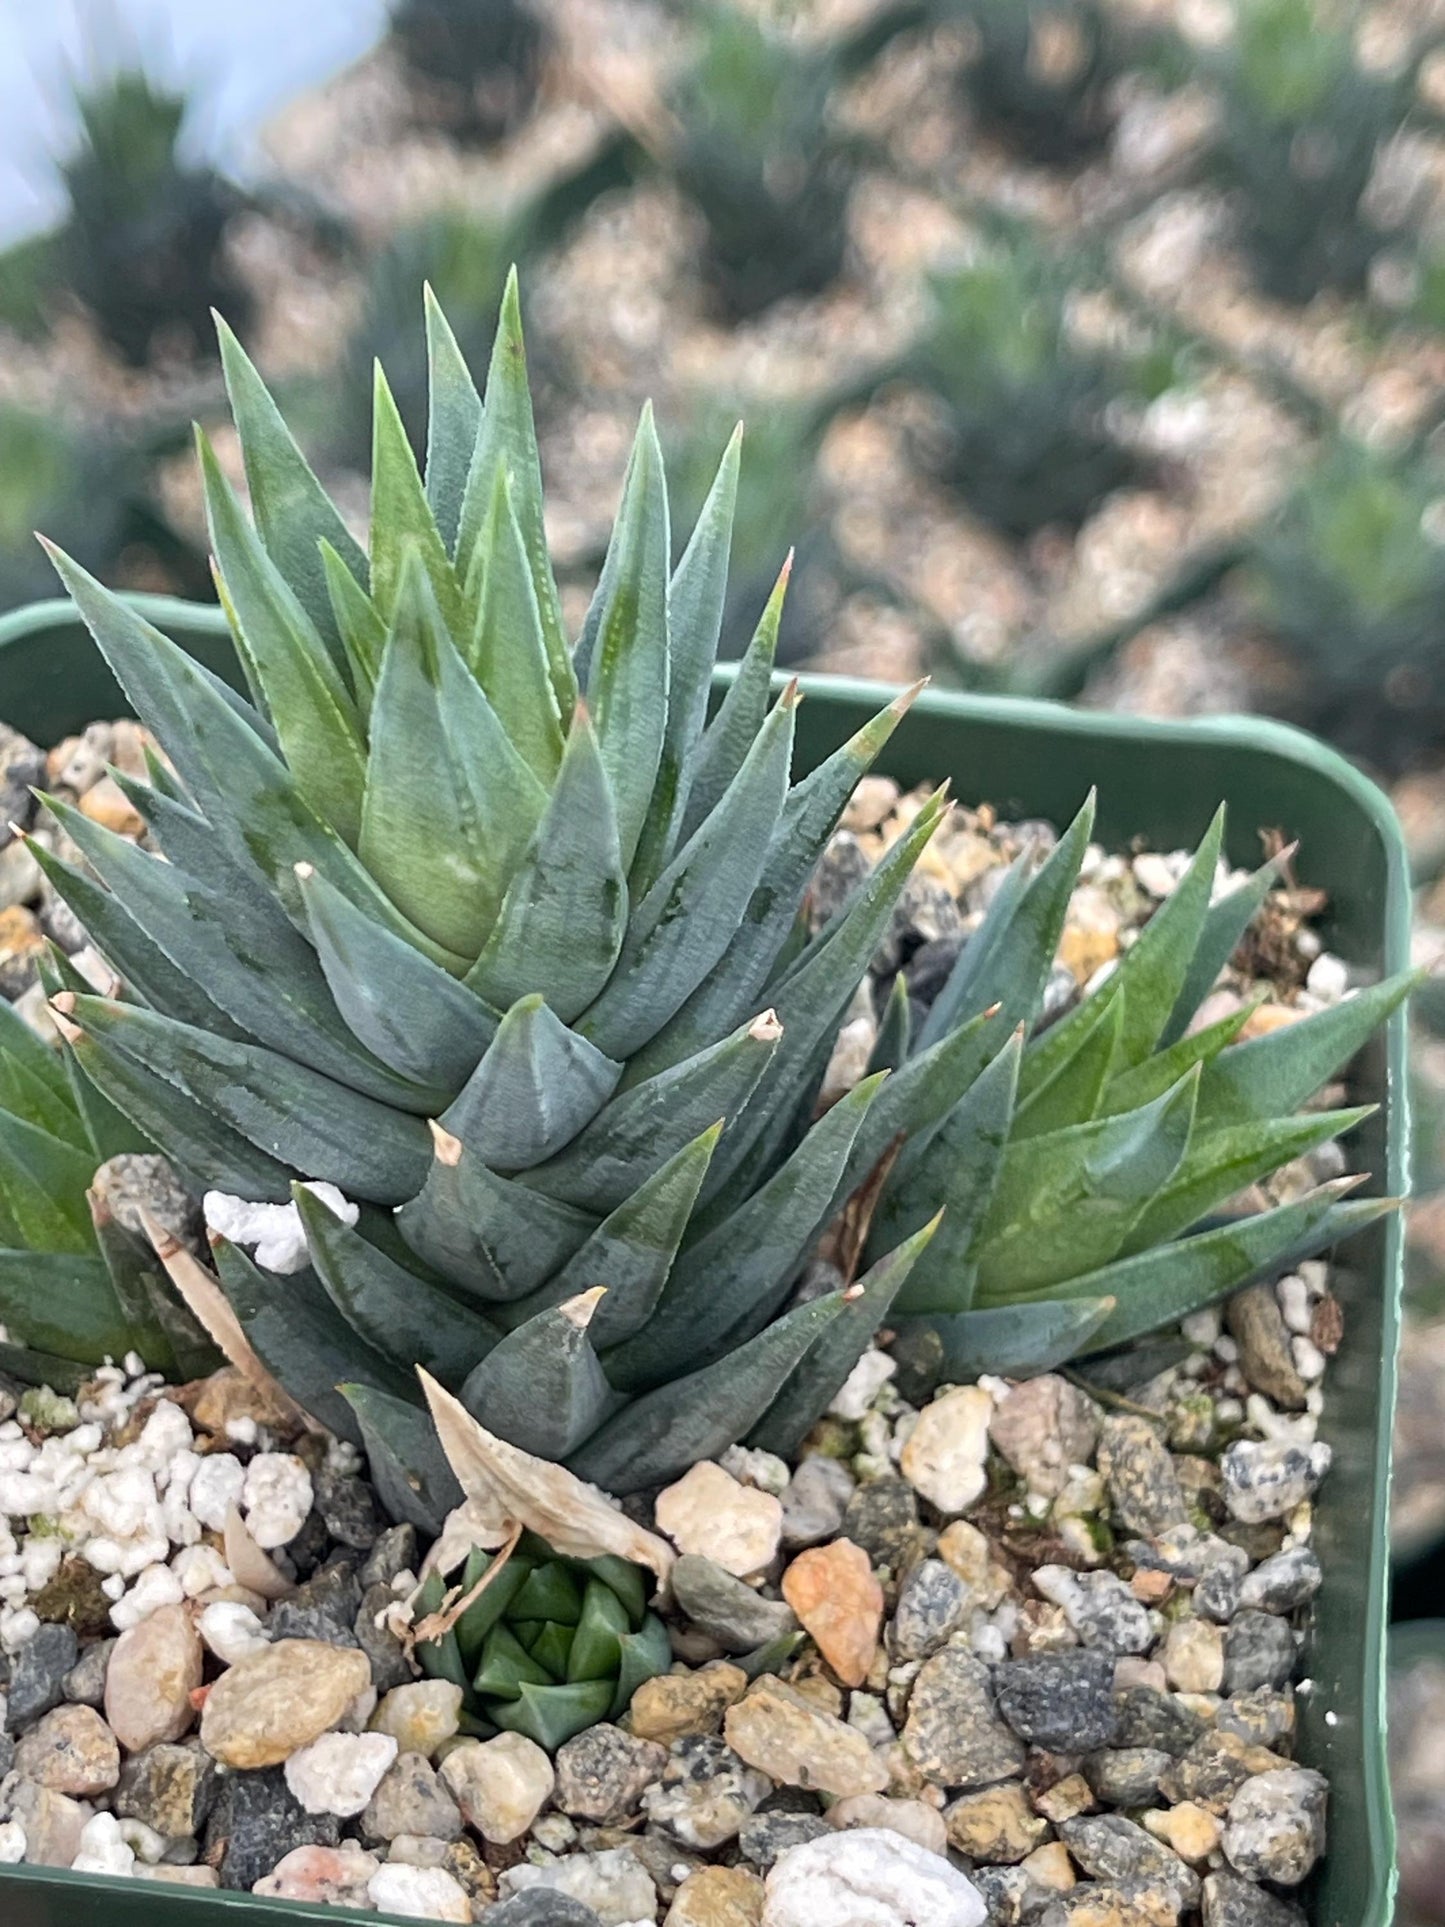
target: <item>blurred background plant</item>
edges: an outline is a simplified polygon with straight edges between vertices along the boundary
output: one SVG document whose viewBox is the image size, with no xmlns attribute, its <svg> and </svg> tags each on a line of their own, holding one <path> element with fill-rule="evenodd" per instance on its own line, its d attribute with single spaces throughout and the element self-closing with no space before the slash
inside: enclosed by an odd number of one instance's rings
<svg viewBox="0 0 1445 1927">
<path fill-rule="evenodd" d="M 401 56 L 415 119 L 462 144 L 486 146 L 499 140 L 526 118 L 534 106 L 551 40 L 543 17 L 525 0 L 398 0 L 390 16 L 389 33 Z"/>
</svg>

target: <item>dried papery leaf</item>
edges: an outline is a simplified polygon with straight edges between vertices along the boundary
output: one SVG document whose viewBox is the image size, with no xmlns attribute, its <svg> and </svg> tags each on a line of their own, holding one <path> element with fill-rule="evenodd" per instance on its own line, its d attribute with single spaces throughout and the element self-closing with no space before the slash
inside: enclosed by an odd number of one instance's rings
<svg viewBox="0 0 1445 1927">
<path fill-rule="evenodd" d="M 224 1356 L 268 1401 L 285 1414 L 299 1429 L 317 1431 L 324 1430 L 282 1387 L 257 1356 L 216 1278 L 198 1261 L 172 1233 L 142 1208 L 141 1219 L 148 1238 L 177 1292 Z"/>
<path fill-rule="evenodd" d="M 418 1372 L 444 1452 L 469 1499 L 478 1502 L 481 1520 L 499 1515 L 536 1533 L 564 1557 L 589 1559 L 611 1554 L 650 1568 L 665 1586 L 675 1557 L 666 1543 L 625 1516 L 598 1491 L 559 1465 L 538 1459 L 489 1433 L 434 1379 L 419 1367 Z"/>
<path fill-rule="evenodd" d="M 228 1508 L 223 1531 L 224 1556 L 235 1583 L 268 1600 L 277 1600 L 293 1594 L 297 1587 L 280 1570 L 256 1541 L 234 1502 Z"/>
<path fill-rule="evenodd" d="M 881 1194 L 905 1141 L 904 1134 L 900 1133 L 894 1137 L 865 1180 L 853 1193 L 840 1216 L 834 1237 L 836 1262 L 846 1284 L 852 1284 L 867 1243 L 873 1216 Z"/>
<path fill-rule="evenodd" d="M 409 1630 L 406 1640 L 409 1646 L 438 1640 L 451 1630 L 470 1607 L 492 1584 L 505 1567 L 521 1538 L 523 1529 L 520 1523 L 514 1522 L 501 1548 L 486 1570 L 472 1587 L 463 1593 L 460 1588 L 454 1588 L 439 1610 L 429 1615 Z"/>
</svg>

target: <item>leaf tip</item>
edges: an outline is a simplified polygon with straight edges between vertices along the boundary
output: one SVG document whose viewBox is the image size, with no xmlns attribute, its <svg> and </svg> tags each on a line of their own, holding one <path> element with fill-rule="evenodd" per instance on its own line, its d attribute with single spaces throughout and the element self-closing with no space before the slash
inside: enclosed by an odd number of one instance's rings
<svg viewBox="0 0 1445 1927">
<path fill-rule="evenodd" d="M 783 1027 L 774 1009 L 769 1008 L 754 1019 L 748 1030 L 748 1037 L 755 1042 L 770 1044 L 778 1043 L 783 1034 Z"/>
<path fill-rule="evenodd" d="M 463 1150 L 462 1141 L 446 1130 L 436 1119 L 427 1119 L 428 1127 L 432 1137 L 434 1155 L 437 1161 L 448 1168 L 454 1168 L 459 1164 Z"/>
</svg>

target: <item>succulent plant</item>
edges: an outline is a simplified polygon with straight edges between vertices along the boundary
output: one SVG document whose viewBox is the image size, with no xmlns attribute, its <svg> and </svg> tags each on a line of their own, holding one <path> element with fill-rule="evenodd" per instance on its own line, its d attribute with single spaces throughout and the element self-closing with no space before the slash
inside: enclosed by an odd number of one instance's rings
<svg viewBox="0 0 1445 1927">
<path fill-rule="evenodd" d="M 671 171 L 703 217 L 707 231 L 701 264 L 704 282 L 719 311 L 731 321 L 748 319 L 784 297 L 819 293 L 840 275 L 846 257 L 848 201 L 854 169 L 848 148 L 830 123 L 835 67 L 828 48 L 800 49 L 769 27 L 734 6 L 702 11 L 702 43 L 693 63 L 678 82 L 672 104 L 679 131 L 671 153 Z"/>
<path fill-rule="evenodd" d="M 669 1669 L 673 1656 L 665 1625 L 647 1606 L 651 1577 L 626 1560 L 610 1556 L 587 1561 L 561 1558 L 538 1536 L 527 1532 L 511 1554 L 475 1551 L 452 1584 L 465 1597 L 487 1582 L 453 1627 L 436 1640 L 419 1642 L 415 1652 L 426 1674 L 460 1685 L 464 1693 L 464 1725 L 475 1736 L 488 1737 L 500 1729 L 520 1731 L 552 1751 L 582 1728 L 625 1712 L 639 1684 Z M 438 1611 L 447 1592 L 443 1578 L 433 1573 L 423 1588 L 416 1608 L 421 1615 Z"/>
<path fill-rule="evenodd" d="M 1283 300 L 1303 303 L 1325 288 L 1360 290 L 1379 251 L 1399 241 L 1401 229 L 1383 223 L 1371 209 L 1367 193 L 1380 147 L 1407 123 L 1414 101 L 1418 60 L 1412 58 L 1390 73 L 1366 70 L 1356 59 L 1352 10 L 1327 8 L 1316 0 L 1246 0 L 1237 8 L 1234 34 L 1204 65 L 1216 77 L 1222 108 L 1214 155 L 1222 177 L 1237 194 L 1242 234 L 1262 288 Z"/>
<path fill-rule="evenodd" d="M 1096 0 L 967 0 L 941 0 L 939 15 L 967 27 L 973 46 L 961 77 L 973 116 L 988 132 L 1029 158 L 1051 166 L 1077 165 L 1105 147 L 1115 118 L 1110 89 L 1134 58 L 1134 38 L 1127 34 L 1116 10 Z"/>
<path fill-rule="evenodd" d="M 398 0 L 391 13 L 389 35 L 400 51 L 417 118 L 466 145 L 489 145 L 499 140 L 527 117 L 534 101 L 551 38 L 541 16 L 526 0 Z"/>
<path fill-rule="evenodd" d="M 0 998 L 0 1323 L 24 1335 L 0 1343 L 0 1369 L 24 1382 L 69 1393 L 100 1364 L 138 1350 L 150 1367 L 186 1379 L 216 1363 L 214 1351 L 169 1287 L 164 1271 L 144 1240 L 117 1219 L 103 1190 L 93 1187 L 97 1168 L 110 1158 L 149 1152 L 146 1141 L 60 1053 L 38 1037 L 8 1003 Z"/>
<path fill-rule="evenodd" d="M 662 1482 L 742 1437 L 775 1438 L 820 1414 L 928 1252 L 941 1252 L 903 1306 L 989 1358 L 1056 1355 L 1164 1322 L 1381 1210 L 1323 1192 L 1215 1233 L 1181 1237 L 1244 1182 L 1352 1122 L 1357 1113 L 1293 1116 L 1408 987 L 1398 982 L 1247 1045 L 1228 1024 L 1180 1038 L 1266 884 L 1208 908 L 1221 827 L 1105 989 L 1022 1051 L 1013 1029 L 1033 1024 L 1089 828 L 1086 810 L 1036 874 L 1021 860 L 912 1041 L 892 1008 L 879 1069 L 819 1116 L 814 1101 L 838 1029 L 946 801 L 931 797 L 845 905 L 811 936 L 799 918 L 816 862 L 848 797 L 909 706 L 902 696 L 790 788 L 796 683 L 768 702 L 781 584 L 725 697 L 706 720 L 739 454 L 735 438 L 675 570 L 657 435 L 644 411 L 601 581 L 575 650 L 565 642 L 544 533 L 515 282 L 508 285 L 483 404 L 435 304 L 428 307 L 432 401 L 424 480 L 378 375 L 370 551 L 363 553 L 316 482 L 233 336 L 222 343 L 256 521 L 249 522 L 203 438 L 200 446 L 217 570 L 252 699 L 229 690 L 62 555 L 59 570 L 122 685 L 172 762 L 124 786 L 169 860 L 163 862 L 53 801 L 91 874 L 38 849 L 43 867 L 132 991 L 128 1001 L 69 987 L 54 1000 L 82 1071 L 198 1185 L 298 1207 L 312 1268 L 278 1279 L 218 1238 L 218 1275 L 251 1347 L 304 1408 L 366 1448 L 383 1494 L 423 1515 L 446 1482 L 412 1369 L 420 1363 L 497 1437 L 619 1493 Z M 901 1235 L 852 1286 L 794 1302 L 803 1265 L 843 1203 L 896 1152 L 877 1218 Z M 296 1180 L 327 1179 L 362 1208 L 348 1226 Z"/>
<path fill-rule="evenodd" d="M 1105 427 L 1106 409 L 1128 390 L 1129 370 L 1105 354 L 1080 346 L 1069 331 L 1068 310 L 1073 283 L 1068 266 L 1025 235 L 995 241 L 975 262 L 933 276 L 934 317 L 902 371 L 938 398 L 939 422 L 921 452 L 926 464 L 948 481 L 980 518 L 1015 538 L 1052 524 L 1078 526 L 1108 493 L 1140 477 L 1139 459 Z"/>
<path fill-rule="evenodd" d="M 1329 446 L 1271 522 L 1253 540 L 1249 571 L 1264 620 L 1295 658 L 1300 671 L 1297 690 L 1286 699 L 1297 718 L 1393 776 L 1418 761 L 1445 740 L 1445 471 L 1430 453 L 1395 455 L 1341 437 Z"/>
</svg>

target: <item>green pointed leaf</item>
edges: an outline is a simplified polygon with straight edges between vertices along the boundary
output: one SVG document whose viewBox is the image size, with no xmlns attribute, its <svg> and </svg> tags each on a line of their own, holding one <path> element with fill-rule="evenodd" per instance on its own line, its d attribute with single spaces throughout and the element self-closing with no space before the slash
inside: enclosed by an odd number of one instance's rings
<svg viewBox="0 0 1445 1927">
<path fill-rule="evenodd" d="M 262 1047 L 235 1043 L 147 1011 L 91 996 L 76 998 L 70 1016 L 89 1036 L 105 1039 L 271 1155 L 292 1165 L 302 1176 L 334 1182 L 350 1197 L 397 1204 L 421 1188 L 431 1156 L 426 1124 Z"/>
<path fill-rule="evenodd" d="M 551 1197 L 606 1214 L 617 1207 L 680 1150 L 721 1117 L 728 1126 L 743 1113 L 779 1043 L 780 1029 L 772 1013 L 764 1013 L 701 1053 L 614 1097 L 563 1153 L 525 1173 L 521 1182 Z"/>
<path fill-rule="evenodd" d="M 566 727 L 577 698 L 577 687 L 551 563 L 544 520 L 541 475 L 526 364 L 515 267 L 506 283 L 486 384 L 482 427 L 469 472 L 456 548 L 457 576 L 466 581 L 473 553 L 490 500 L 493 480 L 500 463 L 509 477 L 514 508 L 529 556 L 559 714 Z"/>
<path fill-rule="evenodd" d="M 341 643 L 361 716 L 369 716 L 382 661 L 387 627 L 365 590 L 328 541 L 320 544 L 325 583 L 331 604 L 334 624 Z"/>
<path fill-rule="evenodd" d="M 649 1594 L 649 1584 L 642 1568 L 616 1555 L 604 1555 L 586 1562 L 586 1570 L 610 1588 L 623 1603 L 631 1624 L 640 1626 L 644 1618 Z"/>
<path fill-rule="evenodd" d="M 37 1076 L 26 1062 L 21 1062 L 0 1045 L 0 1108 L 80 1151 L 91 1155 L 93 1147 L 74 1099 L 66 1086 L 62 1065 L 57 1058 L 56 1069 L 62 1071 L 60 1095 L 49 1078 Z M 15 1022 L 11 1005 L 4 1004 L 3 1009 Z"/>
<path fill-rule="evenodd" d="M 451 1629 L 436 1640 L 419 1643 L 415 1649 L 415 1656 L 427 1678 L 444 1680 L 457 1686 L 466 1694 L 470 1685 L 455 1629 Z M 417 1598 L 416 1609 L 418 1616 L 427 1616 L 439 1610 L 446 1600 L 447 1587 L 441 1575 L 433 1570 L 422 1585 Z"/>
<path fill-rule="evenodd" d="M 701 1460 L 714 1456 L 750 1433 L 815 1339 L 842 1309 L 842 1294 L 833 1294 L 792 1309 L 725 1358 L 642 1396 L 607 1422 L 568 1462 L 577 1475 L 621 1496 L 649 1485 L 665 1484 Z"/>
<path fill-rule="evenodd" d="M 871 766 L 915 698 L 914 689 L 896 699 L 790 790 L 766 855 L 762 875 L 723 957 L 663 1031 L 633 1058 L 624 1082 L 631 1083 L 691 1055 L 759 1007 L 762 991 L 779 966 L 797 924 L 797 914 L 818 861 L 858 780 Z"/>
<path fill-rule="evenodd" d="M 1071 824 L 1033 876 L 1029 876 L 1027 852 L 996 894 L 980 929 L 968 940 L 922 1027 L 919 1043 L 926 1048 L 964 1018 L 999 1003 L 1009 1024 L 1034 1021 L 1047 978 L 1054 961 L 1069 903 L 1088 844 L 1095 814 L 1092 791 Z"/>
<path fill-rule="evenodd" d="M 407 568 L 377 687 L 360 843 L 361 859 L 396 904 L 451 953 L 474 958 L 485 941 L 513 870 L 522 859 L 546 805 L 547 793 L 512 747 L 496 714 L 456 652 L 425 578 L 415 565 Z"/>
<path fill-rule="evenodd" d="M 1294 1111 L 1348 1064 L 1362 1046 L 1428 974 L 1419 970 L 1405 972 L 1357 992 L 1332 1007 L 1222 1052 L 1205 1069 L 1200 1089 L 1199 1116 L 1201 1123 L 1221 1124 L 1284 1116 Z"/>
<path fill-rule="evenodd" d="M 639 1391 L 730 1352 L 765 1324 L 785 1300 L 802 1258 L 829 1215 L 837 1182 L 857 1131 L 886 1073 L 862 1081 L 818 1120 L 774 1176 L 743 1205 L 681 1254 L 657 1310 L 633 1339 L 604 1359 L 609 1380 L 625 1392 Z"/>
<path fill-rule="evenodd" d="M 1281 851 L 1240 886 L 1210 906 L 1173 1011 L 1159 1041 L 1166 1046 L 1177 1042 L 1233 954 L 1270 890 L 1276 885 L 1293 851 Z"/>
<path fill-rule="evenodd" d="M 490 1431 L 536 1457 L 559 1460 L 589 1436 L 617 1403 L 591 1344 L 587 1328 L 597 1300 L 585 1295 L 541 1312 L 511 1332 L 469 1373 L 459 1395 L 462 1405 Z"/>
<path fill-rule="evenodd" d="M 605 1717 L 614 1692 L 612 1680 L 595 1680 L 563 1685 L 523 1685 L 514 1703 L 496 1702 L 488 1709 L 499 1726 L 525 1734 L 553 1754 L 564 1742 Z"/>
<path fill-rule="evenodd" d="M 596 728 L 602 761 L 614 796 L 622 864 L 629 870 L 648 814 L 659 769 L 669 698 L 668 588 L 670 548 L 666 486 L 661 452 L 649 406 L 644 408 L 629 462 L 620 507 L 600 580 L 577 651 L 576 662 Z"/>
<path fill-rule="evenodd" d="M 485 1002 L 425 955 L 377 923 L 307 865 L 297 876 L 309 934 L 337 1010 L 358 1042 L 400 1076 L 419 1085 L 448 1092 L 460 1089 L 495 1036 L 500 1017 Z"/>
<path fill-rule="evenodd" d="M 408 1247 L 443 1277 L 470 1297 L 498 1303 L 523 1298 L 555 1273 L 582 1245 L 596 1226 L 595 1218 L 491 1171 L 458 1140 L 439 1130 L 434 1133 L 436 1151 L 423 1188 L 397 1215 L 397 1226 Z"/>
<path fill-rule="evenodd" d="M 1117 1117 L 1101 1119 L 1009 1145 L 975 1249 L 980 1301 L 1015 1295 L 1069 1278 L 1113 1257 L 1149 1205 L 1177 1170 L 1188 1146 L 1195 1113 L 1199 1074 L 1196 1069 L 1155 1103 Z"/>
<path fill-rule="evenodd" d="M 816 1339 L 781 1387 L 765 1415 L 748 1437 L 749 1446 L 792 1458 L 814 1424 L 823 1416 L 878 1330 L 888 1323 L 896 1297 L 938 1230 L 944 1214 L 938 1213 L 898 1246 L 880 1258 L 846 1296 L 841 1311 Z"/>
<path fill-rule="evenodd" d="M 450 550 L 456 541 L 469 469 L 482 428 L 482 404 L 455 336 L 430 286 L 423 287 L 428 363 L 428 429 L 425 484 L 427 497 L 444 544 Z"/>
<path fill-rule="evenodd" d="M 26 1244 L 39 1251 L 93 1253 L 94 1241 L 85 1195 L 96 1168 L 93 1155 L 55 1137 L 19 1117 L 0 1111 L 0 1197 Z"/>
<path fill-rule="evenodd" d="M 656 786 L 634 867 L 635 888 L 645 892 L 674 853 L 696 767 L 696 752 L 706 718 L 711 679 L 724 617 L 730 548 L 738 481 L 742 430 L 740 423 L 727 445 L 711 488 L 669 586 L 670 659 L 668 713 Z"/>
<path fill-rule="evenodd" d="M 1208 1064 L 1233 1042 L 1257 1006 L 1257 1001 L 1159 1051 L 1133 1069 L 1111 1077 L 1098 1108 L 1098 1115 L 1111 1115 L 1146 1104 L 1170 1088 L 1196 1064 Z"/>
<path fill-rule="evenodd" d="M 566 1563 L 554 1557 L 534 1567 L 514 1599 L 509 1615 L 512 1620 L 543 1620 L 571 1627 L 576 1627 L 583 1615 L 583 1588 Z"/>
<path fill-rule="evenodd" d="M 1120 1044 L 1120 1069 L 1141 1064 L 1155 1047 L 1177 1003 L 1204 930 L 1222 846 L 1225 812 L 1221 805 L 1182 879 L 1153 915 L 1131 948 L 1123 954 L 1116 973 L 1125 989 L 1125 1025 Z"/>
<path fill-rule="evenodd" d="M 408 1400 L 399 1399 L 369 1384 L 345 1383 L 339 1389 L 353 1410 L 368 1464 L 368 1473 L 388 1517 L 410 1523 L 433 1539 L 440 1536 L 449 1513 L 464 1502 L 462 1491 L 443 1453 L 428 1413 Z"/>
<path fill-rule="evenodd" d="M 578 1021 L 578 1029 L 614 1058 L 628 1058 L 661 1029 L 727 950 L 763 871 L 769 844 L 787 792 L 798 693 L 795 683 L 786 690 L 760 730 L 727 793 L 635 908 L 615 970 L 599 998 Z"/>
<path fill-rule="evenodd" d="M 474 1155 L 494 1171 L 510 1172 L 535 1166 L 571 1142 L 597 1114 L 616 1088 L 622 1067 L 573 1030 L 561 1023 L 538 994 L 529 995 L 512 1004 L 466 1086 L 440 1120 L 445 1129 L 463 1140 Z"/>
<path fill-rule="evenodd" d="M 1254 1182 L 1355 1127 L 1375 1109 L 1371 1106 L 1214 1128 L 1198 1127 L 1178 1169 L 1131 1231 L 1121 1249 L 1121 1256 L 1162 1244 L 1190 1229 L 1208 1214 Z"/>
<path fill-rule="evenodd" d="M 7 1000 L 0 998 L 0 1054 L 24 1070 L 29 1078 L 49 1089 L 54 1100 L 66 1108 L 73 1108 L 73 1100 L 62 1056 L 34 1030 Z M 33 852 L 38 854 L 38 846 L 32 846 Z"/>
<path fill-rule="evenodd" d="M 130 1343 L 149 1367 L 185 1382 L 210 1374 L 224 1362 L 203 1326 L 176 1292 L 149 1241 L 116 1220 L 102 1197 L 92 1190 L 88 1199 L 97 1243 L 107 1267 L 113 1291 L 124 1310 L 132 1333 Z"/>
<path fill-rule="evenodd" d="M 83 1120 L 87 1143 L 98 1165 L 116 1156 L 132 1154 L 147 1154 L 155 1150 L 152 1141 L 134 1125 L 126 1114 L 116 1107 L 82 1071 L 72 1048 L 67 1044 L 64 1052 L 66 1073 L 78 1115 Z"/>
<path fill-rule="evenodd" d="M 746 652 L 715 716 L 706 729 L 694 759 L 695 765 L 682 818 L 682 836 L 691 836 L 725 794 L 737 774 L 763 722 L 769 699 L 779 630 L 791 569 L 791 556 L 778 577 Z"/>
<path fill-rule="evenodd" d="M 916 1372 L 928 1372 L 937 1383 L 970 1383 L 985 1373 L 1022 1377 L 1053 1371 L 1087 1349 L 1116 1308 L 1116 1299 L 1107 1297 L 1070 1300 L 1034 1299 L 1019 1304 L 898 1320 L 900 1331 L 892 1350 Z"/>
<path fill-rule="evenodd" d="M 68 1396 L 74 1396 L 92 1375 L 92 1367 L 55 1355 L 10 1342 L 0 1341 L 0 1371 L 23 1384 L 41 1386 Z"/>
<path fill-rule="evenodd" d="M 467 588 L 467 602 L 477 610 L 466 658 L 517 750 L 542 783 L 552 783 L 563 752 L 563 734 L 547 656 L 546 640 L 524 539 L 512 505 L 507 471 L 499 466 L 482 540 L 474 553 Z"/>
<path fill-rule="evenodd" d="M 480 1666 L 486 1636 L 508 1611 L 512 1601 L 528 1580 L 532 1569 L 527 1562 L 514 1554 L 489 1581 L 488 1585 L 458 1621 L 455 1629 L 463 1663 L 471 1674 Z M 479 1578 L 495 1564 L 494 1558 L 479 1550 L 469 1557 L 461 1582 L 464 1595 L 471 1590 Z"/>
<path fill-rule="evenodd" d="M 614 1721 L 620 1718 L 630 1705 L 633 1696 L 641 1684 L 670 1670 L 672 1662 L 671 1646 L 665 1625 L 655 1614 L 647 1613 L 638 1631 L 621 1634 L 618 1639 L 619 1657 L 616 1688 L 606 1717 Z"/>
<path fill-rule="evenodd" d="M 196 429 L 197 445 L 211 543 L 219 571 L 219 592 L 250 679 L 260 692 L 302 798 L 354 848 L 359 828 L 366 750 L 357 710 L 333 654 L 252 528 L 204 433 Z"/>
<path fill-rule="evenodd" d="M 870 1238 L 870 1250 L 878 1254 L 920 1228 L 941 1205 L 946 1209 L 942 1229 L 914 1268 L 898 1306 L 901 1312 L 966 1310 L 975 1280 L 974 1249 L 991 1208 L 1006 1160 L 1019 1070 L 1022 1032 L 1017 1031 L 949 1114 L 912 1169 L 895 1172 L 880 1198 Z"/>
<path fill-rule="evenodd" d="M 1126 1021 L 1126 996 L 1121 972 L 1117 972 L 1081 1007 L 1082 1021 L 1070 1030 L 1071 1054 L 1051 1063 L 1047 1080 L 1035 1084 L 1018 1108 L 1014 1134 L 1019 1138 L 1045 1134 L 1092 1118 L 1105 1108 L 1112 1112 L 1134 1106 L 1104 1105 L 1105 1094 L 1117 1063 Z M 1168 1089 L 1182 1072 L 1161 1086 Z"/>
<path fill-rule="evenodd" d="M 361 583 L 367 579 L 366 558 L 300 452 L 262 380 L 229 327 L 218 319 L 217 326 L 222 363 L 233 416 L 244 454 L 248 493 L 257 527 L 267 552 L 341 662 L 318 544 L 325 539 Z"/>
<path fill-rule="evenodd" d="M 525 1317 L 603 1284 L 607 1289 L 588 1330 L 594 1347 L 600 1351 L 631 1337 L 645 1325 L 660 1298 L 687 1226 L 722 1126 L 718 1122 L 687 1144 L 610 1214 L 558 1274 L 530 1298 L 507 1308 L 508 1317 L 521 1312 Z"/>
<path fill-rule="evenodd" d="M 632 1631 L 626 1609 L 614 1592 L 601 1581 L 594 1578 L 588 1582 L 580 1618 L 570 1651 L 568 1666 L 568 1681 L 606 1680 L 611 1688 L 620 1664 L 622 1639 Z"/>
<path fill-rule="evenodd" d="M 461 587 L 427 499 L 404 425 L 379 362 L 374 368 L 374 398 L 370 533 L 370 582 L 372 599 L 382 620 L 393 626 L 400 607 L 404 578 L 418 563 L 422 567 L 449 637 L 459 644 L 467 632 Z"/>
<path fill-rule="evenodd" d="M 487 1636 L 483 1646 L 482 1657 L 472 1683 L 478 1694 L 508 1700 L 518 1699 L 523 1684 L 546 1685 L 552 1683 L 553 1677 L 545 1665 L 530 1655 L 507 1625 L 497 1624 Z"/>
<path fill-rule="evenodd" d="M 134 1345 L 125 1311 L 111 1285 L 104 1260 L 94 1254 L 21 1249 L 0 1250 L 0 1320 L 13 1338 L 90 1368 L 101 1364 L 106 1358 L 121 1359 Z"/>
<path fill-rule="evenodd" d="M 910 1052 L 912 1016 L 906 978 L 901 971 L 896 973 L 881 1017 L 868 1065 L 869 1072 L 885 1069 L 896 1072 L 907 1062 Z"/>
<path fill-rule="evenodd" d="M 259 1359 L 313 1417 L 356 1445 L 362 1440 L 351 1404 L 336 1389 L 343 1383 L 362 1382 L 401 1401 L 419 1394 L 408 1372 L 365 1343 L 346 1321 L 316 1279 L 307 1271 L 280 1277 L 262 1270 L 240 1249 L 224 1238 L 212 1237 L 212 1252 L 225 1293 Z"/>
<path fill-rule="evenodd" d="M 501 1332 L 478 1313 L 403 1266 L 342 1221 L 306 1186 L 297 1184 L 292 1191 L 317 1277 L 346 1321 L 369 1346 L 386 1357 L 421 1364 L 453 1392 L 501 1338 Z"/>
<path fill-rule="evenodd" d="M 538 990 L 563 1022 L 572 1022 L 601 991 L 615 965 L 627 927 L 628 897 L 611 791 L 586 706 L 580 702 L 575 707 L 558 777 L 528 848 L 513 873 L 487 944 L 466 979 L 467 986 L 502 1009 L 530 990 Z"/>
</svg>

